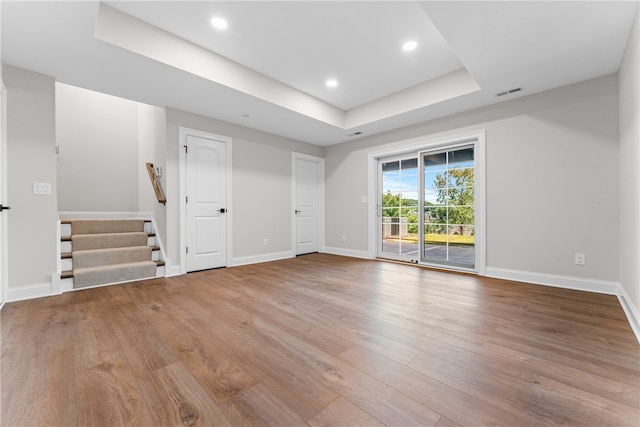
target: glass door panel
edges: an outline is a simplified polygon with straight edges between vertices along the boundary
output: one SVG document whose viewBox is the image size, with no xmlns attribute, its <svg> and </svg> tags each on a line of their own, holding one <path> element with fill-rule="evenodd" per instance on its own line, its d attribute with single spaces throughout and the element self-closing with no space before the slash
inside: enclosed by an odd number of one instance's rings
<svg viewBox="0 0 640 427">
<path fill-rule="evenodd" d="M 389 258 L 407 260 L 418 260 L 419 256 L 419 185 L 418 158 L 415 156 L 407 159 L 385 160 L 380 161 L 381 189 L 380 211 L 381 221 L 381 238 L 379 246 L 380 255 Z"/>
<path fill-rule="evenodd" d="M 474 156 L 473 147 L 465 147 L 436 152 L 421 153 L 423 198 L 423 209 L 422 262 L 455 266 L 469 268 L 473 268 L 475 263 L 475 211 L 474 178 Z"/>
</svg>

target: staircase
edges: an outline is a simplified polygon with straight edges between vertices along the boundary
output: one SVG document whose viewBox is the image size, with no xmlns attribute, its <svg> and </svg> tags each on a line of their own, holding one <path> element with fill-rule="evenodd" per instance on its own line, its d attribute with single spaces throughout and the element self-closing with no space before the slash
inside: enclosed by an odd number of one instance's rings
<svg viewBox="0 0 640 427">
<path fill-rule="evenodd" d="M 164 263 L 161 258 L 159 246 L 155 245 L 155 234 L 150 220 L 138 219 L 62 219 L 61 224 L 61 277 L 64 290 L 78 289 L 93 286 L 137 280 L 162 275 Z"/>
</svg>

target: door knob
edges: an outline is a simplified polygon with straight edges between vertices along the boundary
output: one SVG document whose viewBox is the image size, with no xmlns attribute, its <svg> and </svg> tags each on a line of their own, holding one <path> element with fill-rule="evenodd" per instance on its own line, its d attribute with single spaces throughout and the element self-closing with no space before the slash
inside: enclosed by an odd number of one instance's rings
<svg viewBox="0 0 640 427">
<path fill-rule="evenodd" d="M 4 210 L 7 210 L 12 209 L 8 206 L 4 206 L 0 204 L 0 212 Z"/>
<path fill-rule="evenodd" d="M 225 208 L 221 208 L 221 209 L 216 210 L 221 213 L 226 213 L 226 209 Z"/>
<path fill-rule="evenodd" d="M 296 214 L 301 212 L 301 210 L 297 210 L 297 209 L 294 211 Z"/>
</svg>

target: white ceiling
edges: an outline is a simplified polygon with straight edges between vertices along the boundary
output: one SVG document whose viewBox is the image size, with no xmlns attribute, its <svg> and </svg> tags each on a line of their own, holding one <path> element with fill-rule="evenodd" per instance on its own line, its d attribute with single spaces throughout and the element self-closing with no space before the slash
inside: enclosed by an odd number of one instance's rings
<svg viewBox="0 0 640 427">
<path fill-rule="evenodd" d="M 638 1 L 614 2 L 531 2 L 289 1 L 227 2 L 205 1 L 133 1 L 31 2 L 2 0 L 2 62 L 55 77 L 57 81 L 163 107 L 168 106 L 322 146 L 331 145 L 360 137 L 347 136 L 359 131 L 366 136 L 617 72 L 638 6 Z M 226 18 L 230 26 L 224 33 L 212 28 L 208 21 L 216 14 Z M 420 43 L 414 52 L 402 52 L 401 45 L 411 38 Z M 516 87 L 524 90 L 500 98 L 495 94 Z M 323 84 L 329 76 L 339 81 L 337 88 L 328 88 Z"/>
</svg>

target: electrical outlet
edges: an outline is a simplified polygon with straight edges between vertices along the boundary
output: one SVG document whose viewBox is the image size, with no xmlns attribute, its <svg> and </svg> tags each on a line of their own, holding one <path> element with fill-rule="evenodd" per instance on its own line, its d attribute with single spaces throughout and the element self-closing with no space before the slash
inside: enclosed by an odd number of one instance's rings
<svg viewBox="0 0 640 427">
<path fill-rule="evenodd" d="M 585 254 L 577 253 L 575 255 L 575 264 L 578 265 L 585 265 L 586 263 L 586 256 Z"/>
<path fill-rule="evenodd" d="M 269 245 L 269 241 L 266 237 L 263 242 L 264 246 L 268 246 Z"/>
</svg>

